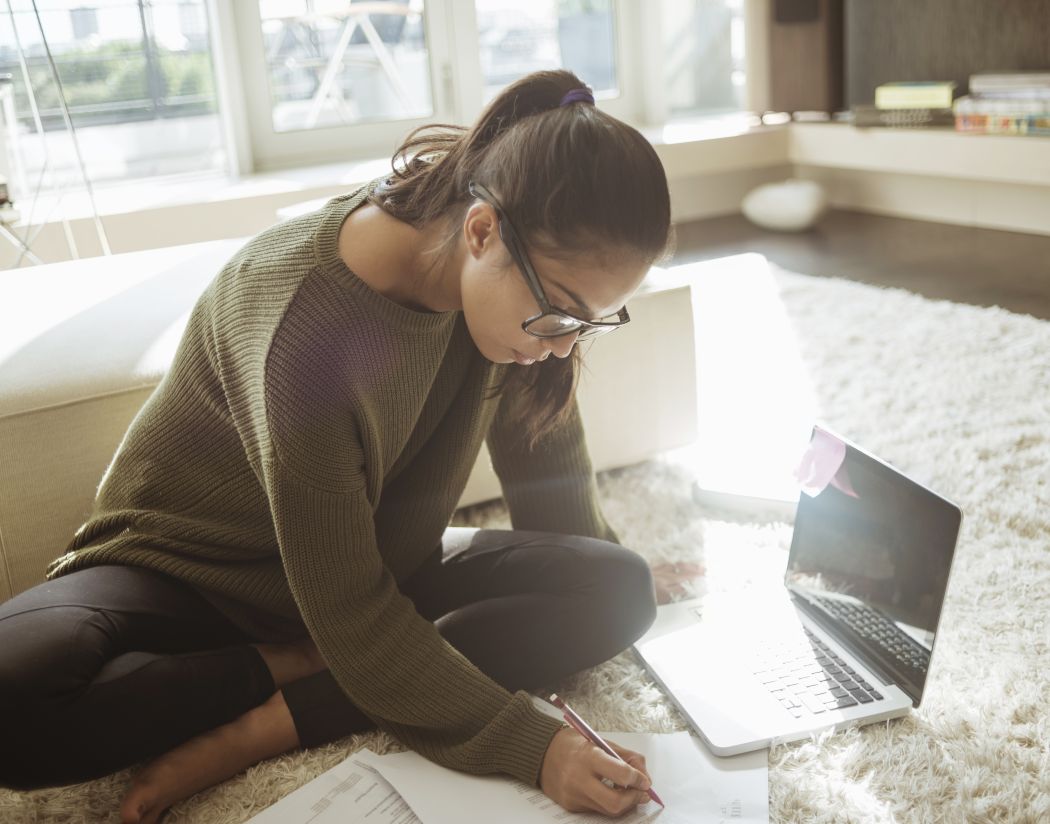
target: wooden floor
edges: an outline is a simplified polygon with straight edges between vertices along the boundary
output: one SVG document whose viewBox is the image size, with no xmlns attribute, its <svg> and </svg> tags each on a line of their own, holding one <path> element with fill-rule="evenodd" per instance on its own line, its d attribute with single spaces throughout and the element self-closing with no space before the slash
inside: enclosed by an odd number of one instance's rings
<svg viewBox="0 0 1050 824">
<path fill-rule="evenodd" d="M 904 288 L 931 298 L 985 306 L 996 306 L 1050 320 L 1050 236 L 966 227 L 833 209 L 814 230 L 802 233 L 778 233 L 760 229 L 738 214 L 677 225 L 677 251 L 672 263 L 679 264 L 746 252 L 758 252 L 785 269 L 810 275 L 845 278 L 880 285 Z"/>
</svg>

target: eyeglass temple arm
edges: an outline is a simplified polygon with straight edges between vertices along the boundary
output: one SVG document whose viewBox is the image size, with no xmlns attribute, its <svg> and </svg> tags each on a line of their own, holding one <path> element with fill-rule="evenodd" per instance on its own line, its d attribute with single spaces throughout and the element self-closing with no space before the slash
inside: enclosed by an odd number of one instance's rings
<svg viewBox="0 0 1050 824">
<path fill-rule="evenodd" d="M 524 251 L 512 226 L 504 217 L 500 225 L 500 231 L 501 237 L 511 250 L 514 257 L 525 275 L 527 282 L 534 297 L 544 312 L 549 312 L 553 308 L 547 299 L 537 275 Z"/>
<path fill-rule="evenodd" d="M 499 222 L 500 237 L 509 250 L 521 269 L 532 294 L 539 304 L 542 312 L 549 312 L 552 308 L 543 290 L 536 273 L 531 264 L 518 237 L 517 233 L 497 199 L 486 187 L 479 183 L 472 181 L 467 185 L 471 194 L 488 203 L 495 209 Z"/>
</svg>

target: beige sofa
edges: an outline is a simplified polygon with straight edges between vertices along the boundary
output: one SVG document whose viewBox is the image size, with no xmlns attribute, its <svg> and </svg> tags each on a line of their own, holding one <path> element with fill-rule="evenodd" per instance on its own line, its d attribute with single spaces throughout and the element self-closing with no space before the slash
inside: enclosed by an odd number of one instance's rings
<svg viewBox="0 0 1050 824">
<path fill-rule="evenodd" d="M 229 239 L 0 272 L 0 602 L 41 581 L 48 562 L 61 553 L 74 532 L 90 513 L 94 492 L 129 423 L 168 368 L 189 313 L 201 291 L 244 239 Z M 660 451 L 690 442 L 696 436 L 695 367 L 691 302 L 688 285 L 661 285 L 655 273 L 631 305 L 633 324 L 593 346 L 579 395 L 594 464 L 600 470 L 635 463 Z M 482 452 L 460 503 L 465 505 L 500 496 L 500 490 L 486 453 Z"/>
</svg>

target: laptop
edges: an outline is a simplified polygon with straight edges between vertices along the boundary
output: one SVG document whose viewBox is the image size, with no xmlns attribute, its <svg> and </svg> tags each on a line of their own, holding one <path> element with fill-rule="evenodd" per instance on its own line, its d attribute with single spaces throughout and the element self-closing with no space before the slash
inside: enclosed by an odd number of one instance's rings
<svg viewBox="0 0 1050 824">
<path fill-rule="evenodd" d="M 642 662 L 714 754 L 724 757 L 809 737 L 813 733 L 881 721 L 904 715 L 922 701 L 962 517 L 959 507 L 829 429 L 815 425 L 809 451 L 818 443 L 839 449 L 824 489 L 800 496 L 783 585 L 733 593 L 713 594 L 660 607 L 656 622 L 634 647 Z"/>
</svg>

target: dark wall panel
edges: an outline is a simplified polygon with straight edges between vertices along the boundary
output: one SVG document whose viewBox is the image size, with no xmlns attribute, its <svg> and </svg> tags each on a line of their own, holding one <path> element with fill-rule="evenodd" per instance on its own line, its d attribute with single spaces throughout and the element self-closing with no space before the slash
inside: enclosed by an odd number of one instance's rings
<svg viewBox="0 0 1050 824">
<path fill-rule="evenodd" d="M 773 110 L 790 112 L 803 110 L 834 111 L 841 108 L 843 99 L 843 0 L 772 0 L 770 23 L 770 105 Z"/>
<path fill-rule="evenodd" d="M 845 26 L 846 104 L 873 103 L 875 86 L 886 82 L 906 80 L 955 80 L 965 94 L 970 74 L 987 71 L 1050 70 L 1050 0 L 846 0 Z"/>
</svg>

